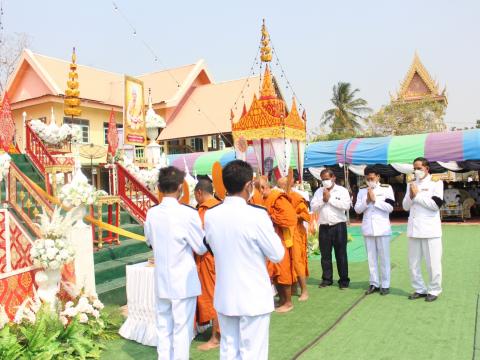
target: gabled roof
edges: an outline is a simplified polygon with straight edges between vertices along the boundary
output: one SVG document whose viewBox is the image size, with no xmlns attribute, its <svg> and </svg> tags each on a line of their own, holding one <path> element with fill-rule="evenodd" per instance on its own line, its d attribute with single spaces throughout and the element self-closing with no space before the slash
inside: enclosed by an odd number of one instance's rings
<svg viewBox="0 0 480 360">
<path fill-rule="evenodd" d="M 236 119 L 241 116 L 243 107 L 245 101 L 248 108 L 255 93 L 258 97 L 260 86 L 260 76 L 241 79 L 200 86 L 196 87 L 176 113 L 168 120 L 166 128 L 160 133 L 158 140 L 166 140 L 231 132 L 231 111 Z M 231 108 L 237 100 L 237 105 L 233 109 Z"/>
<path fill-rule="evenodd" d="M 425 97 L 429 96 L 437 100 L 446 101 L 445 90 L 440 93 L 438 86 L 422 63 L 417 53 L 415 52 L 414 58 L 402 83 L 401 82 L 401 87 L 397 95 L 396 101 L 412 101 L 419 100 Z"/>
<path fill-rule="evenodd" d="M 203 60 L 199 60 L 197 63 L 171 69 L 145 74 L 137 77 L 144 82 L 145 91 L 152 87 L 152 100 L 154 104 L 176 105 L 189 88 L 196 81 L 203 83 L 210 83 L 212 79 Z M 124 74 L 111 72 L 84 65 L 78 65 L 78 72 L 80 87 L 80 99 L 116 106 L 123 107 L 123 88 Z M 12 75 L 6 88 L 9 93 L 14 92 L 19 77 L 26 65 L 30 66 L 43 81 L 49 90 L 49 95 L 63 96 L 65 91 L 70 62 L 65 60 L 34 53 L 27 49 L 23 53 L 15 71 Z"/>
</svg>

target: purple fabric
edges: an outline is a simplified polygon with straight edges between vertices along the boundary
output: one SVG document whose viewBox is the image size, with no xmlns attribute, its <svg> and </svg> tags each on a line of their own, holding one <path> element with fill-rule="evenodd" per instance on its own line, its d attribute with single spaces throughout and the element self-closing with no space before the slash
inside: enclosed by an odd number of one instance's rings
<svg viewBox="0 0 480 360">
<path fill-rule="evenodd" d="M 336 152 L 337 162 L 338 163 L 345 163 L 345 147 L 348 141 L 349 140 L 341 140 L 338 144 Z"/>
<path fill-rule="evenodd" d="M 354 138 L 348 145 L 346 155 L 346 163 L 351 164 L 353 160 L 353 155 L 357 146 L 362 140 L 361 138 Z"/>
<path fill-rule="evenodd" d="M 430 161 L 441 161 L 445 162 L 452 161 L 459 161 L 464 160 L 463 147 L 463 132 L 459 131 L 453 131 L 455 132 L 432 133 L 428 134 L 425 143 L 425 157 Z"/>
<path fill-rule="evenodd" d="M 185 159 L 187 166 L 189 170 L 190 174 L 192 174 L 194 167 L 195 162 L 198 157 L 206 153 L 198 152 L 196 153 L 191 153 L 180 156 L 174 160 L 173 161 L 171 165 L 176 167 L 182 170 L 185 170 L 185 164 L 184 159 Z"/>
</svg>

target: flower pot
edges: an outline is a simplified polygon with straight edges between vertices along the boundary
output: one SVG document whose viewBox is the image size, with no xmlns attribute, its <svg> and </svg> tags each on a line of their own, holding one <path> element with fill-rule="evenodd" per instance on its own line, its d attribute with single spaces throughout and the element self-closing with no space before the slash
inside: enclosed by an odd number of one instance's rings
<svg viewBox="0 0 480 360">
<path fill-rule="evenodd" d="M 61 276 L 60 268 L 55 270 L 51 269 L 45 269 L 37 272 L 35 276 L 35 280 L 38 286 L 37 293 L 40 299 L 44 302 L 49 304 L 52 310 L 54 309 L 57 301 L 57 295 L 59 291 Z"/>
</svg>

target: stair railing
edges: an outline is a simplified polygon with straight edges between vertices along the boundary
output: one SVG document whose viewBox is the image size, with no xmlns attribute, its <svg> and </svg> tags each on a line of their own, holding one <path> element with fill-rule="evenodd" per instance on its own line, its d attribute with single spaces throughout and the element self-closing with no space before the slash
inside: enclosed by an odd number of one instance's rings
<svg viewBox="0 0 480 360">
<path fill-rule="evenodd" d="M 117 163 L 116 166 L 117 168 L 118 194 L 124 205 L 136 219 L 143 223 L 146 218 L 146 214 L 149 209 L 159 203 L 159 199 L 154 194 L 123 166 Z"/>
</svg>

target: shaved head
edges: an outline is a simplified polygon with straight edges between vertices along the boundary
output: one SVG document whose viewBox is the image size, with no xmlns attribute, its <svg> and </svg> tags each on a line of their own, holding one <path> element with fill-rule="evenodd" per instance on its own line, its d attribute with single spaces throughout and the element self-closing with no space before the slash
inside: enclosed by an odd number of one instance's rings
<svg viewBox="0 0 480 360">
<path fill-rule="evenodd" d="M 255 185 L 259 192 L 262 194 L 263 198 L 265 198 L 269 195 L 272 188 L 271 184 L 269 182 L 267 177 L 265 176 L 259 176 L 255 182 Z"/>
<path fill-rule="evenodd" d="M 277 180 L 277 186 L 284 191 L 287 191 L 289 186 L 288 181 L 288 177 L 283 177 Z"/>
<path fill-rule="evenodd" d="M 206 201 L 207 200 L 213 197 L 213 187 L 212 182 L 208 179 L 199 179 L 194 189 L 194 194 L 196 202 L 200 205 Z"/>
<path fill-rule="evenodd" d="M 213 188 L 212 181 L 211 181 L 207 179 L 199 179 L 194 189 L 194 191 L 198 191 L 200 190 L 203 192 L 205 192 L 213 195 Z"/>
</svg>

